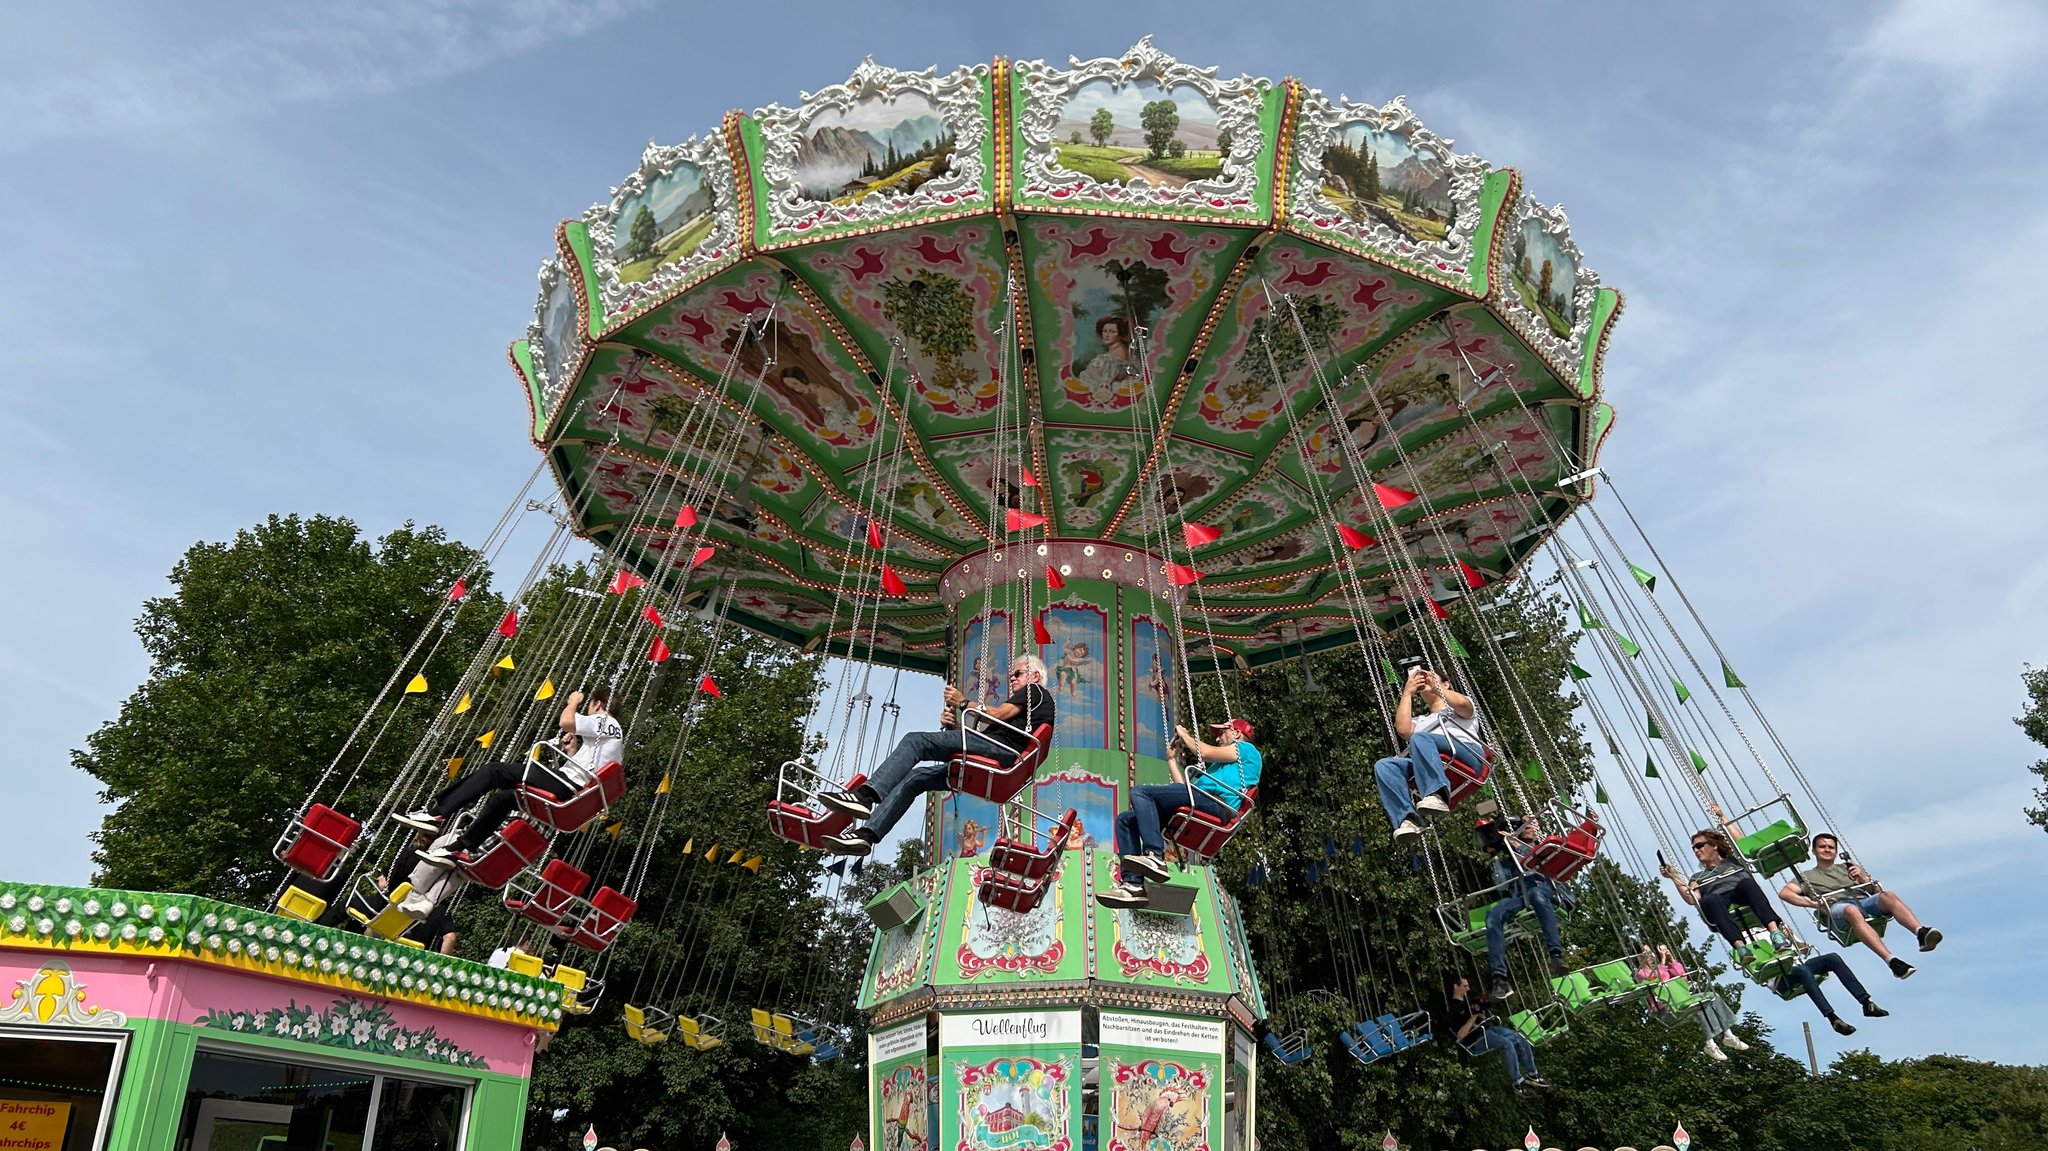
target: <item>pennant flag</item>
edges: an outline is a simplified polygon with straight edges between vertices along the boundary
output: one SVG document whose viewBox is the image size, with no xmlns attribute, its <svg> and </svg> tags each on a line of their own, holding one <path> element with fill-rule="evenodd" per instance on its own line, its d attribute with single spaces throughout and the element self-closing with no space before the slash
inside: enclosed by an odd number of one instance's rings
<svg viewBox="0 0 2048 1151">
<path fill-rule="evenodd" d="M 648 655 L 649 661 L 658 663 L 668 660 L 672 653 L 663 636 L 657 634 L 653 639 Z"/>
<path fill-rule="evenodd" d="M 678 511 L 674 525 L 676 529 L 686 529 L 695 525 L 698 521 L 698 514 L 693 505 L 684 505 Z"/>
<path fill-rule="evenodd" d="M 1607 742 L 1610 750 L 1610 754 L 1618 758 L 1623 754 L 1617 743 L 1610 737 Z"/>
<path fill-rule="evenodd" d="M 764 857 L 759 855 L 755 855 L 740 865 L 751 873 L 758 875 L 761 866 L 764 861 Z"/>
<path fill-rule="evenodd" d="M 1461 560 L 1457 560 L 1456 564 L 1468 588 L 1475 589 L 1484 586 L 1487 582 L 1478 570 Z"/>
<path fill-rule="evenodd" d="M 1583 680 L 1591 678 L 1591 673 L 1575 664 L 1568 664 L 1568 673 L 1571 679 L 1576 680 Z"/>
<path fill-rule="evenodd" d="M 612 594 L 622 594 L 628 590 L 643 586 L 646 581 L 629 570 L 621 568 L 607 590 Z"/>
<path fill-rule="evenodd" d="M 692 854 L 694 850 L 694 836 L 687 838 L 685 847 L 682 850 L 682 854 L 687 855 Z"/>
<path fill-rule="evenodd" d="M 727 863 L 737 863 L 742 859 L 745 853 L 744 849 L 735 849 L 727 860 Z"/>
<path fill-rule="evenodd" d="M 1688 748 L 1688 753 L 1696 772 L 1704 773 L 1708 768 L 1708 764 L 1704 757 L 1694 749 Z"/>
<path fill-rule="evenodd" d="M 1336 853 L 1336 844 L 1333 837 L 1326 836 L 1324 844 L 1324 856 L 1326 861 L 1334 860 Z"/>
<path fill-rule="evenodd" d="M 1691 691 L 1681 682 L 1675 678 L 1671 680 L 1678 700 L 1681 703 L 1687 702 L 1691 697 Z"/>
<path fill-rule="evenodd" d="M 719 846 L 715 841 L 706 851 L 705 857 L 711 859 L 715 859 Z"/>
<path fill-rule="evenodd" d="M 865 860 L 856 856 L 849 871 L 850 877 L 857 878 L 864 869 Z"/>
<path fill-rule="evenodd" d="M 472 699 L 470 694 L 466 693 L 456 706 L 455 711 L 457 715 L 465 714 L 472 707 Z"/>
<path fill-rule="evenodd" d="M 1372 546 L 1376 543 L 1375 538 L 1364 532 L 1345 524 L 1336 524 L 1336 530 L 1340 539 L 1346 547 L 1354 550 Z"/>
<path fill-rule="evenodd" d="M 1035 488 L 1041 486 L 1039 480 L 1028 466 L 1021 469 L 1021 486 Z"/>
<path fill-rule="evenodd" d="M 513 638 L 517 636 L 519 623 L 516 609 L 507 611 L 497 629 L 499 634 L 506 638 Z"/>
<path fill-rule="evenodd" d="M 1584 604 L 1580 604 L 1578 608 L 1581 626 L 1585 630 L 1601 629 L 1605 625 L 1592 615 L 1590 611 Z"/>
<path fill-rule="evenodd" d="M 671 779 L 669 774 L 665 773 L 658 785 L 656 795 L 665 795 L 669 793 L 671 789 Z"/>
<path fill-rule="evenodd" d="M 1648 720 L 1647 727 L 1647 738 L 1657 740 L 1662 738 L 1662 733 L 1653 716 Z"/>
<path fill-rule="evenodd" d="M 465 761 L 464 757 L 452 757 L 447 762 L 447 778 L 451 780 L 455 779 L 459 773 Z"/>
<path fill-rule="evenodd" d="M 1381 665 L 1390 685 L 1400 686 L 1401 678 L 1395 666 L 1387 656 L 1383 655 L 1380 658 Z"/>
<path fill-rule="evenodd" d="M 1605 805 L 1611 803 L 1610 798 L 1604 787 L 1596 783 L 1595 798 L 1596 803 Z"/>
<path fill-rule="evenodd" d="M 650 603 L 643 608 L 640 616 L 658 628 L 666 628 L 665 620 L 654 604 Z"/>
<path fill-rule="evenodd" d="M 1630 562 L 1628 568 L 1639 584 L 1649 591 L 1654 592 L 1657 578 L 1655 574 Z"/>
<path fill-rule="evenodd" d="M 429 690 L 429 684 L 423 674 L 416 674 L 409 682 L 404 690 L 404 694 L 415 694 L 424 693 Z"/>
<path fill-rule="evenodd" d="M 447 595 L 448 602 L 454 602 L 463 598 L 467 591 L 465 578 L 458 578 Z"/>
<path fill-rule="evenodd" d="M 1450 616 L 1447 610 L 1434 599 L 1424 599 L 1432 615 L 1439 620 L 1448 620 Z"/>
<path fill-rule="evenodd" d="M 1203 574 L 1190 567 L 1170 562 L 1165 564 L 1165 574 L 1173 586 L 1187 586 L 1203 578 Z"/>
<path fill-rule="evenodd" d="M 893 596 L 903 596 L 907 594 L 907 586 L 900 576 L 891 565 L 885 563 L 881 568 L 880 579 L 882 590 L 887 594 Z"/>
<path fill-rule="evenodd" d="M 1042 613 L 1033 617 L 1033 630 L 1035 643 L 1042 647 L 1052 643 L 1052 638 L 1045 624 Z"/>
<path fill-rule="evenodd" d="M 1022 531 L 1041 526 L 1047 522 L 1047 517 L 1041 514 L 1024 512 L 1018 509 L 1007 509 L 1006 514 L 1006 529 L 1011 532 Z"/>
<path fill-rule="evenodd" d="M 1362 856 L 1365 852 L 1365 844 L 1362 836 L 1354 836 L 1351 847 L 1352 853 L 1356 856 Z"/>
<path fill-rule="evenodd" d="M 1308 868 L 1306 874 L 1306 880 L 1308 884 L 1313 885 L 1318 881 L 1319 873 L 1319 864 L 1311 864 Z"/>
<path fill-rule="evenodd" d="M 1382 507 L 1389 510 L 1401 507 L 1415 498 L 1417 493 L 1374 482 L 1372 486 L 1375 496 Z"/>
<path fill-rule="evenodd" d="M 1630 659 L 1638 657 L 1642 649 L 1636 643 L 1617 632 L 1615 636 L 1619 646 Z"/>
<path fill-rule="evenodd" d="M 1725 685 L 1731 689 L 1745 689 L 1746 685 L 1740 680 L 1727 663 L 1723 661 L 1721 667 L 1724 675 Z"/>
<path fill-rule="evenodd" d="M 699 690 L 715 698 L 722 698 L 722 693 L 712 677 L 707 673 L 700 678 Z"/>
<path fill-rule="evenodd" d="M 606 827 L 604 831 L 607 836 L 615 840 L 619 837 L 623 827 L 623 821 L 616 822 Z"/>
<path fill-rule="evenodd" d="M 556 693 L 556 687 L 552 682 L 551 678 L 544 678 L 544 682 L 535 693 L 534 701 L 544 701 L 553 697 Z"/>
<path fill-rule="evenodd" d="M 1182 524 L 1184 538 L 1188 547 L 1192 549 L 1212 543 L 1219 539 L 1222 533 L 1220 529 L 1205 525 L 1193 523 Z"/>
<path fill-rule="evenodd" d="M 1056 568 L 1051 565 L 1047 565 L 1046 570 L 1047 585 L 1050 590 L 1062 590 L 1065 586 L 1064 579 Z"/>
<path fill-rule="evenodd" d="M 1263 866 L 1255 865 L 1247 872 L 1246 881 L 1246 886 L 1257 886 L 1264 880 L 1265 874 Z"/>
<path fill-rule="evenodd" d="M 1456 658 L 1469 659 L 1470 653 L 1455 636 L 1448 636 L 1447 640 L 1449 653 Z"/>
<path fill-rule="evenodd" d="M 872 520 L 868 520 L 866 533 L 868 546 L 873 549 L 880 549 L 884 547 L 884 539 L 879 525 Z"/>
<path fill-rule="evenodd" d="M 489 749 L 494 741 L 496 733 L 494 729 L 478 737 L 476 741 L 479 746 L 485 749 Z"/>
<path fill-rule="evenodd" d="M 850 861 L 843 857 L 835 860 L 832 864 L 826 866 L 824 870 L 836 877 L 843 878 L 846 865 Z"/>
<path fill-rule="evenodd" d="M 1645 769 L 1645 774 L 1647 778 L 1660 778 L 1659 774 L 1654 762 L 1653 757 L 1646 756 Z"/>
<path fill-rule="evenodd" d="M 1525 766 L 1523 772 L 1525 779 L 1531 782 L 1541 782 L 1544 773 L 1540 761 L 1533 760 Z"/>
<path fill-rule="evenodd" d="M 515 670 L 515 665 L 511 656 L 506 655 L 493 665 L 495 671 L 510 671 Z"/>
</svg>

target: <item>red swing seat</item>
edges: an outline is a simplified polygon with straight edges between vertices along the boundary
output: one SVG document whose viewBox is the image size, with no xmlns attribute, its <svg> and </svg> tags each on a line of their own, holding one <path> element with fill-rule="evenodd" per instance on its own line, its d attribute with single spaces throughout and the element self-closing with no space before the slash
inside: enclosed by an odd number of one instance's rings
<svg viewBox="0 0 2048 1151">
<path fill-rule="evenodd" d="M 816 806 L 779 797 L 768 804 L 769 826 L 772 834 L 791 842 L 814 849 L 822 849 L 824 838 L 843 834 L 853 823 L 852 815 L 821 805 Z M 845 782 L 844 788 L 850 791 L 864 784 L 868 776 L 858 773 Z M 792 785 L 788 791 L 807 800 L 814 800 L 816 794 Z"/>
<path fill-rule="evenodd" d="M 1441 758 L 1450 786 L 1450 804 L 1454 807 L 1486 785 L 1490 779 L 1493 769 L 1493 749 L 1487 746 L 1481 766 L 1476 769 L 1468 766 L 1451 754 L 1442 754 Z"/>
<path fill-rule="evenodd" d="M 570 945 L 594 951 L 603 951 L 613 943 L 621 930 L 632 918 L 637 908 L 637 902 L 609 886 L 603 886 L 586 902 L 587 912 L 572 925 L 566 924 L 555 929 Z"/>
<path fill-rule="evenodd" d="M 566 918 L 571 902 L 588 888 L 591 876 L 562 859 L 551 859 L 536 873 L 529 873 L 516 878 L 508 887 L 504 903 L 507 908 L 522 917 L 543 927 L 556 928 Z"/>
<path fill-rule="evenodd" d="M 1078 811 L 1070 808 L 1048 832 L 1044 849 L 1036 847 L 1036 836 L 1027 829 L 1022 841 L 1000 836 L 990 853 L 989 865 L 992 871 L 1008 874 L 1022 880 L 1033 881 L 1041 879 L 1054 870 L 1071 840 L 1078 825 Z"/>
<path fill-rule="evenodd" d="M 976 796 L 998 804 L 1007 803 L 1028 785 L 1043 760 L 1052 738 L 1052 724 L 1042 722 L 1031 732 L 1025 748 L 1007 766 L 995 758 L 965 751 L 954 754 L 948 762 L 948 788 L 955 792 Z M 989 722 L 1013 731 L 1020 730 L 990 719 Z"/>
<path fill-rule="evenodd" d="M 1165 838 L 1178 846 L 1190 857 L 1211 858 L 1219 854 L 1254 807 L 1258 788 L 1254 786 L 1245 789 L 1242 801 L 1236 811 L 1225 817 L 1220 817 L 1191 804 L 1176 811 L 1163 830 Z"/>
<path fill-rule="evenodd" d="M 477 853 L 458 857 L 455 866 L 470 881 L 492 889 L 502 889 L 516 875 L 542 858 L 548 850 L 548 838 L 525 819 L 514 819 L 503 826 L 490 843 Z"/>
<path fill-rule="evenodd" d="M 317 880 L 331 879 L 342 861 L 359 837 L 362 825 L 359 821 L 325 804 L 313 803 L 288 828 L 273 849 L 273 856 L 292 870 Z"/>
<path fill-rule="evenodd" d="M 1541 839 L 1524 860 L 1524 869 L 1544 874 L 1559 883 L 1573 878 L 1595 858 L 1604 831 L 1593 814 L 1587 814 L 1579 825 L 1567 829 L 1561 834 L 1551 834 Z"/>
<path fill-rule="evenodd" d="M 984 906 L 997 907 L 1020 914 L 1030 912 L 1038 907 L 1057 880 L 1056 872 L 1048 871 L 1034 879 L 999 870 L 992 866 L 983 870 L 977 897 Z"/>
<path fill-rule="evenodd" d="M 622 798 L 626 790 L 626 779 L 623 765 L 617 761 L 610 761 L 598 768 L 593 781 L 566 797 L 558 798 L 545 791 L 523 784 L 518 788 L 517 797 L 520 809 L 528 819 L 559 832 L 568 833 L 578 831 L 600 817 L 609 806 Z"/>
</svg>

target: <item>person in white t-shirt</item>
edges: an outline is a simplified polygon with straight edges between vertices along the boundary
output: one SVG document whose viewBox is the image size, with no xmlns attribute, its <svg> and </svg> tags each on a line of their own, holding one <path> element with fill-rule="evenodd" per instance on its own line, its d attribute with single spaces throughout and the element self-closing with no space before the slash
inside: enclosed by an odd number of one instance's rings
<svg viewBox="0 0 2048 1151">
<path fill-rule="evenodd" d="M 421 830 L 440 833 L 449 817 L 479 799 L 484 801 L 476 816 L 454 841 L 440 844 L 422 854 L 422 859 L 443 864 L 462 854 L 475 851 L 504 825 L 516 807 L 516 788 L 522 784 L 564 799 L 593 782 L 599 766 L 622 759 L 624 735 L 621 725 L 608 713 L 609 691 L 601 687 L 589 693 L 587 705 L 583 691 L 571 693 L 557 723 L 560 734 L 552 745 L 561 754 L 517 762 L 503 761 L 487 764 L 442 789 L 426 809 L 392 816 L 396 822 Z"/>
<path fill-rule="evenodd" d="M 1450 811 L 1450 784 L 1440 757 L 1448 753 L 1467 766 L 1477 769 L 1484 763 L 1485 749 L 1480 737 L 1480 720 L 1472 699 L 1452 689 L 1448 682 L 1428 668 L 1412 668 L 1404 684 L 1395 715 L 1396 735 L 1407 744 L 1407 755 L 1380 759 L 1373 768 L 1397 846 L 1422 834 L 1419 817 L 1439 815 Z M 1426 713 L 1418 719 L 1413 714 L 1415 699 L 1420 696 Z M 1418 799 L 1411 799 L 1411 787 Z"/>
</svg>

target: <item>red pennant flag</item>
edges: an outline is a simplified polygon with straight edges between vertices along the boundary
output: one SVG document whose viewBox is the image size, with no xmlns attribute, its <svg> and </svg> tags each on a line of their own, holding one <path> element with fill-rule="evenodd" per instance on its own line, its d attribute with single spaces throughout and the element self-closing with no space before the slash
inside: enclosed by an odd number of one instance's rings
<svg viewBox="0 0 2048 1151">
<path fill-rule="evenodd" d="M 672 653 L 663 636 L 655 635 L 647 658 L 652 662 L 663 662 L 669 659 Z"/>
<path fill-rule="evenodd" d="M 1006 513 L 1007 530 L 1013 532 L 1026 530 L 1040 526 L 1047 522 L 1047 516 L 1039 514 L 1024 512 L 1017 509 L 1009 509 Z"/>
<path fill-rule="evenodd" d="M 1187 586 L 1203 578 L 1203 574 L 1190 567 L 1174 563 L 1167 563 L 1164 568 L 1170 583 L 1176 586 Z"/>
<path fill-rule="evenodd" d="M 1035 488 L 1040 486 L 1040 482 L 1033 472 L 1027 467 L 1021 469 L 1021 485 L 1025 487 L 1031 487 Z"/>
<path fill-rule="evenodd" d="M 699 521 L 695 506 L 685 505 L 679 509 L 674 526 L 678 529 L 686 529 L 695 525 Z"/>
<path fill-rule="evenodd" d="M 1062 590 L 1065 586 L 1064 580 L 1056 567 L 1047 564 L 1046 571 L 1047 587 L 1052 590 Z"/>
<path fill-rule="evenodd" d="M 460 600 L 467 592 L 466 581 L 459 577 L 448 594 L 448 602 L 454 602 Z"/>
<path fill-rule="evenodd" d="M 891 565 L 885 563 L 882 567 L 880 578 L 882 588 L 886 594 L 893 596 L 903 596 L 907 594 L 907 586 Z"/>
<path fill-rule="evenodd" d="M 1425 601 L 1432 615 L 1439 620 L 1448 620 L 1451 616 L 1435 599 L 1426 599 Z"/>
<path fill-rule="evenodd" d="M 1033 622 L 1034 638 L 1036 643 L 1042 647 L 1052 643 L 1052 639 L 1043 619 L 1043 613 L 1034 616 Z"/>
<path fill-rule="evenodd" d="M 1484 586 L 1487 581 L 1483 577 L 1480 572 L 1461 560 L 1457 560 L 1457 566 L 1468 587 L 1474 589 Z"/>
<path fill-rule="evenodd" d="M 1215 542 L 1222 534 L 1221 530 L 1214 527 L 1192 523 L 1183 523 L 1183 532 L 1187 545 L 1191 549 Z"/>
<path fill-rule="evenodd" d="M 1336 524 L 1336 530 L 1341 540 L 1345 546 L 1351 549 L 1357 549 L 1373 546 L 1376 542 L 1375 538 L 1346 524 Z"/>
<path fill-rule="evenodd" d="M 706 674 L 700 679 L 699 690 L 715 698 L 722 698 L 722 693 L 710 675 Z"/>
<path fill-rule="evenodd" d="M 610 594 L 621 594 L 633 588 L 644 586 L 644 580 L 627 569 L 621 569 L 616 575 L 609 588 Z"/>
<path fill-rule="evenodd" d="M 1376 482 L 1372 485 L 1375 495 L 1382 507 L 1390 510 L 1404 505 L 1415 498 L 1415 493 Z"/>
<path fill-rule="evenodd" d="M 879 549 L 884 546 L 883 535 L 878 524 L 871 520 L 867 524 L 867 541 L 870 548 Z"/>
<path fill-rule="evenodd" d="M 518 619 L 516 610 L 508 610 L 498 627 L 498 631 L 501 636 L 508 638 L 515 638 L 518 632 Z"/>
<path fill-rule="evenodd" d="M 658 628 L 665 628 L 665 621 L 655 606 L 650 603 L 643 610 L 641 616 Z"/>
<path fill-rule="evenodd" d="M 697 549 L 694 554 L 690 565 L 692 569 L 700 566 L 715 554 L 715 547 L 709 546 L 704 546 Z"/>
</svg>

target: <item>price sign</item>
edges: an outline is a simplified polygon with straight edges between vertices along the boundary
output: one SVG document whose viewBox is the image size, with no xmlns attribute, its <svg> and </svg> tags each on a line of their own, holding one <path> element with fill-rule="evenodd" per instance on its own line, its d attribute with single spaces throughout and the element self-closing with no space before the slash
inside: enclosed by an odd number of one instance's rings
<svg viewBox="0 0 2048 1151">
<path fill-rule="evenodd" d="M 63 1102 L 0 1099 L 0 1146 L 13 1151 L 61 1151 L 67 1130 L 71 1103 Z"/>
</svg>

